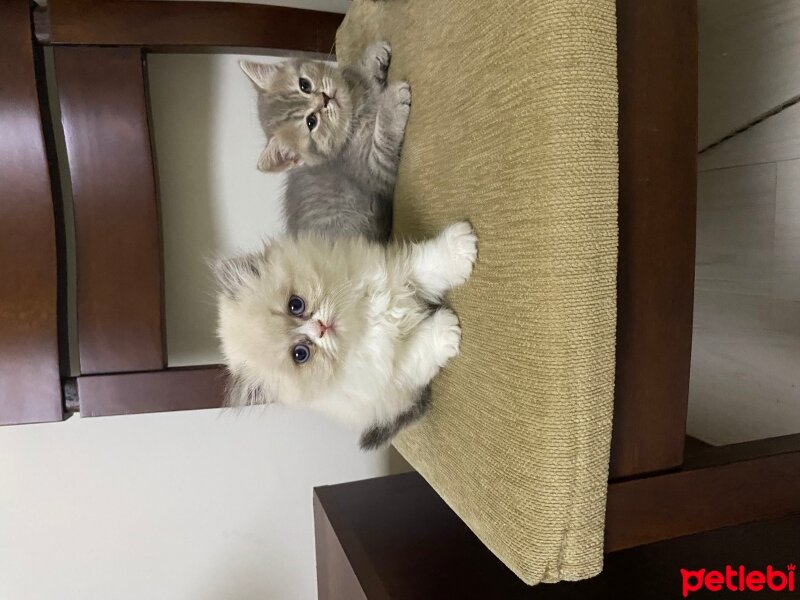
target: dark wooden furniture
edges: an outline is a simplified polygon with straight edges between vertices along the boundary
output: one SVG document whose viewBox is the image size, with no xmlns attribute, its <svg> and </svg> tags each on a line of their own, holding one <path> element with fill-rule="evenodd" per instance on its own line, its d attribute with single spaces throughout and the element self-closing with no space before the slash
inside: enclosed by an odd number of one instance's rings
<svg viewBox="0 0 800 600">
<path fill-rule="evenodd" d="M 54 56 L 61 116 L 71 181 L 76 243 L 78 349 L 80 372 L 84 374 L 155 370 L 166 368 L 166 350 L 163 315 L 160 227 L 155 175 L 148 124 L 145 78 L 142 53 L 139 48 L 57 47 Z"/>
<path fill-rule="evenodd" d="M 330 53 L 342 15 L 278 7 L 212 2 L 50 0 L 48 7 L 32 9 L 26 0 L 0 2 L 0 63 L 3 67 L 0 158 L 0 425 L 59 420 L 72 411 L 89 416 L 219 407 L 226 378 L 218 366 L 173 370 L 166 363 L 161 240 L 144 63 L 151 52 L 217 51 Z M 697 100 L 697 9 L 695 0 L 618 0 L 620 183 L 620 235 L 617 374 L 606 543 L 612 553 L 598 589 L 617 591 L 615 579 L 628 564 L 648 572 L 648 560 L 667 561 L 676 547 L 671 541 L 634 551 L 640 545 L 764 519 L 776 519 L 800 511 L 800 488 L 790 479 L 800 466 L 800 436 L 720 448 L 685 445 L 693 297 Z M 466 597 L 527 597 L 520 587 L 417 477 L 317 491 L 319 569 L 322 598 L 433 598 L 447 580 Z M 61 121 L 65 138 L 74 205 L 78 304 L 78 376 L 67 377 L 64 250 L 66 227 L 62 205 L 42 57 L 45 46 L 53 46 Z M 392 545 L 381 545 L 372 528 L 410 556 L 421 545 L 424 562 L 387 554 Z M 579 585 L 546 587 L 548 594 L 570 596 Z M 729 531 L 693 537 L 730 544 Z M 395 492 L 418 511 L 411 520 Z M 770 525 L 753 525 L 747 531 L 770 532 Z M 453 584 L 451 569 L 459 569 L 462 583 Z M 387 529 L 392 520 L 409 526 Z"/>
<path fill-rule="evenodd" d="M 3 80 L 0 86 L 0 202 L 0 424 L 52 421 L 62 419 L 61 387 L 59 376 L 57 317 L 57 276 L 55 227 L 50 178 L 38 98 L 35 48 L 32 39 L 29 10 L 27 2 L 5 2 L 0 5 L 0 64 Z"/>
<path fill-rule="evenodd" d="M 2 89 L 4 103 L 14 108 L 0 115 L 4 135 L 0 141 L 0 172 L 4 188 L 0 204 L 0 425 L 59 420 L 77 410 L 83 417 L 221 407 L 225 382 L 224 372 L 217 366 L 183 369 L 168 369 L 166 354 L 160 217 L 151 140 L 145 64 L 150 52 L 234 51 L 247 53 L 304 52 L 327 57 L 332 51 L 341 14 L 271 6 L 209 2 L 51 0 L 46 8 L 33 8 L 26 0 L 9 0 L 0 7 L 0 60 L 9 74 Z M 42 55 L 42 48 L 52 45 L 63 136 L 72 195 L 77 281 L 77 351 L 78 377 L 69 377 L 66 304 L 65 233 L 53 128 L 50 122 Z"/>
<path fill-rule="evenodd" d="M 224 393 L 225 381 L 224 370 L 215 366 L 190 368 L 176 368 L 120 374 L 81 376 L 69 381 L 67 390 L 72 404 L 76 404 L 82 417 L 104 416 L 182 410 L 192 410 L 219 407 Z"/>
<path fill-rule="evenodd" d="M 681 569 L 724 569 L 727 564 L 762 570 L 769 564 L 785 572 L 788 565 L 796 563 L 800 550 L 800 515 L 765 521 L 608 553 L 602 574 L 595 578 L 575 583 L 541 584 L 532 588 L 524 584 L 493 555 L 418 474 L 412 473 L 315 489 L 314 499 L 319 600 L 471 600 L 574 599 L 597 600 L 683 598 Z M 767 592 L 777 598 L 795 596 Z M 676 517 L 683 507 L 673 507 Z M 751 597 L 737 592 L 733 597 Z"/>
<path fill-rule="evenodd" d="M 617 357 L 615 384 L 614 431 L 610 469 L 612 477 L 624 477 L 678 467 L 682 464 L 689 385 L 694 285 L 696 197 L 697 99 L 697 3 L 693 0 L 618 0 L 619 158 L 619 243 Z"/>
<path fill-rule="evenodd" d="M 55 0 L 49 2 L 47 9 L 37 11 L 34 22 L 37 39 L 41 42 L 56 45 L 128 46 L 162 52 L 228 51 L 233 47 L 238 51 L 262 53 L 266 51 L 300 51 L 325 54 L 332 54 L 336 31 L 342 19 L 342 14 L 271 6 L 218 2 L 193 1 L 177 3 L 146 0 Z"/>
</svg>

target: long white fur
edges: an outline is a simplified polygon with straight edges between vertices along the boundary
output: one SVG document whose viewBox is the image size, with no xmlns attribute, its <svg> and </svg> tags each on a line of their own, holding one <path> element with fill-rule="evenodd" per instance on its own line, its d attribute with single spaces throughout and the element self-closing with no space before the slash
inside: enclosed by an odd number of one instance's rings
<svg viewBox="0 0 800 600">
<path fill-rule="evenodd" d="M 461 333 L 456 315 L 447 308 L 431 309 L 449 289 L 467 280 L 477 255 L 476 238 L 469 223 L 455 223 L 433 239 L 422 243 L 382 245 L 359 237 L 334 239 L 316 234 L 281 237 L 268 242 L 262 252 L 223 262 L 216 271 L 223 289 L 219 301 L 219 334 L 225 359 L 235 383 L 231 403 L 274 402 L 315 408 L 359 430 L 393 421 L 416 403 L 419 393 L 451 358 L 458 354 Z M 304 365 L 295 365 L 290 350 L 301 337 L 312 341 L 312 358 Z M 286 303 L 293 293 L 305 299 L 310 311 L 304 320 L 289 316 Z M 316 320 L 336 326 L 322 337 Z"/>
</svg>

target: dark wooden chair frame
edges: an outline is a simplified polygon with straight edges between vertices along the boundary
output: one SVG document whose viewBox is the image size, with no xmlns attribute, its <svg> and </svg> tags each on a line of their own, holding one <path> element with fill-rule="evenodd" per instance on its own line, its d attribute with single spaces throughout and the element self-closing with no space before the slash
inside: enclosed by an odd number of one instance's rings
<svg viewBox="0 0 800 600">
<path fill-rule="evenodd" d="M 329 54 L 342 16 L 338 14 L 268 6 L 206 2 L 51 0 L 47 9 L 33 8 L 24 0 L 9 0 L 0 5 L 0 62 L 8 76 L 0 89 L 5 109 L 0 116 L 0 332 L 0 424 L 56 421 L 78 409 L 82 417 L 220 407 L 225 373 L 217 366 L 174 369 L 166 364 L 161 236 L 157 190 L 150 135 L 145 60 L 151 52 L 304 52 Z M 618 0 L 619 141 L 620 163 L 619 185 L 620 237 L 616 391 L 606 539 L 608 551 L 800 511 L 800 486 L 792 482 L 800 467 L 800 435 L 716 448 L 686 442 L 686 421 L 692 329 L 696 192 L 697 69 L 697 12 L 695 0 Z M 80 376 L 66 378 L 65 223 L 44 70 L 43 47 L 54 47 L 56 80 L 73 197 L 77 271 L 77 329 Z"/>
</svg>

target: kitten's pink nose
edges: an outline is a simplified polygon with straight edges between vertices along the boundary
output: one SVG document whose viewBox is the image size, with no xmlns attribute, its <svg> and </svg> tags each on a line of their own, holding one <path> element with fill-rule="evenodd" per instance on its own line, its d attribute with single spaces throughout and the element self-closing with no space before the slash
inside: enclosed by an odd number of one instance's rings
<svg viewBox="0 0 800 600">
<path fill-rule="evenodd" d="M 331 99 L 331 97 L 326 94 L 327 93 L 322 92 L 323 100 L 323 107 L 326 109 Z"/>
<path fill-rule="evenodd" d="M 323 337 L 328 330 L 333 328 L 332 327 L 327 325 L 318 319 L 316 322 L 318 327 L 320 337 Z"/>
</svg>

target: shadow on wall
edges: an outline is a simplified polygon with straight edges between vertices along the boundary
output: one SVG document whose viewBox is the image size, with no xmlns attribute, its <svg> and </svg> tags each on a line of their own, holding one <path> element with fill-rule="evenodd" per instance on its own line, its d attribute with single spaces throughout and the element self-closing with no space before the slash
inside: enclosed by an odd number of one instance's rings
<svg viewBox="0 0 800 600">
<path fill-rule="evenodd" d="M 179 354 L 206 353 L 213 348 L 208 328 L 199 324 L 213 321 L 213 306 L 205 295 L 211 283 L 205 266 L 199 258 L 217 248 L 219 243 L 212 216 L 212 137 L 214 64 L 209 61 L 198 60 L 191 56 L 150 56 L 147 61 L 149 81 L 153 148 L 160 197 L 164 256 L 165 298 L 166 303 L 169 357 L 177 350 Z M 198 320 L 195 326 L 179 316 L 187 310 Z"/>
</svg>

